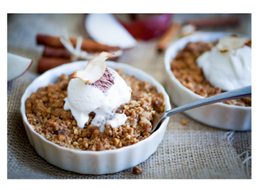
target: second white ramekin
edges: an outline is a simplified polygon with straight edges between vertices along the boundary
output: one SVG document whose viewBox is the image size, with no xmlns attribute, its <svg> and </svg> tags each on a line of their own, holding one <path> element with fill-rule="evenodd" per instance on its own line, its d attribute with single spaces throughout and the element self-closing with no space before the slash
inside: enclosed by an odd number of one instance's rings
<svg viewBox="0 0 261 190">
<path fill-rule="evenodd" d="M 219 128 L 228 130 L 243 131 L 251 130 L 251 107 L 244 107 L 232 105 L 228 105 L 223 103 L 216 103 L 214 104 L 205 106 L 186 111 L 186 114 L 194 119 L 207 125 Z M 184 104 L 204 98 L 185 87 L 179 82 L 172 72 L 170 66 L 171 62 L 175 57 L 177 55 L 178 51 L 184 48 L 188 42 L 195 42 L 199 41 L 208 42 L 215 41 L 223 37 L 231 35 L 231 33 L 217 32 L 201 32 L 180 39 L 173 43 L 166 51 L 164 60 L 165 64 L 165 69 L 167 73 L 168 79 L 166 89 L 170 96 L 172 101 L 178 106 L 184 105 Z"/>
</svg>

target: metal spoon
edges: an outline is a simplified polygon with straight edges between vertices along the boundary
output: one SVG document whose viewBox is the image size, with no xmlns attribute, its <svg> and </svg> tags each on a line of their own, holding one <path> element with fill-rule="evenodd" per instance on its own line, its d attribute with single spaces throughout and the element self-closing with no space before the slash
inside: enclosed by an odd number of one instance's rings
<svg viewBox="0 0 261 190">
<path fill-rule="evenodd" d="M 160 114 L 156 114 L 155 118 L 154 119 L 151 133 L 155 132 L 160 126 L 163 121 L 168 117 L 174 114 L 181 112 L 198 107 L 219 102 L 227 101 L 228 100 L 241 98 L 246 97 L 250 97 L 251 95 L 251 86 L 247 86 L 242 88 L 227 92 L 216 95 L 206 98 L 201 99 L 184 105 L 178 107 L 164 112 Z"/>
</svg>

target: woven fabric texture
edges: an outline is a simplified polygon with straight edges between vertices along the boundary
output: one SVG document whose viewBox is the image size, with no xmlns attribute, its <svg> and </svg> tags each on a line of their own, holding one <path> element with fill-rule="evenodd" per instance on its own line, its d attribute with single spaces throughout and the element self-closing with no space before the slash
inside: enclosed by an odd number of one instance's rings
<svg viewBox="0 0 261 190">
<path fill-rule="evenodd" d="M 144 162 L 137 165 L 143 168 L 143 173 L 139 175 L 132 174 L 131 168 L 114 174 L 100 175 L 84 175 L 66 171 L 50 164 L 39 156 L 29 142 L 22 121 L 20 110 L 20 100 L 26 88 L 38 75 L 36 72 L 37 60 L 41 57 L 44 47 L 36 45 L 36 34 L 41 33 L 53 35 L 61 35 L 65 28 L 69 35 L 75 37 L 80 36 L 88 38 L 83 26 L 83 22 L 85 15 L 79 14 L 53 14 L 34 14 L 26 14 L 20 15 L 16 14 L 14 15 L 8 15 L 8 52 L 16 54 L 33 59 L 33 65 L 24 75 L 15 80 L 8 82 L 7 97 L 7 162 L 8 169 L 7 174 L 8 179 L 251 179 L 251 159 L 246 159 L 251 156 L 251 132 L 241 132 L 227 131 L 206 126 L 190 118 L 184 114 L 177 114 L 171 117 L 164 137 L 156 152 L 152 155 Z M 165 86 L 164 55 L 156 53 L 156 47 L 157 39 L 144 42 L 139 42 L 136 48 L 126 51 L 118 60 L 118 62 L 123 62 L 143 70 L 152 76 Z M 184 118 L 189 123 L 185 126 L 180 123 Z"/>
</svg>

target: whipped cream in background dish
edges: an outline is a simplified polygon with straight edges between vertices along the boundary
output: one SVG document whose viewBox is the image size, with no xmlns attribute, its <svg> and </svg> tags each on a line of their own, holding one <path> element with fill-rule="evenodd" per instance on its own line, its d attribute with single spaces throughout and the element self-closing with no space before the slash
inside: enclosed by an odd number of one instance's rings
<svg viewBox="0 0 261 190">
<path fill-rule="evenodd" d="M 104 125 L 107 124 L 111 125 L 112 128 L 118 127 L 125 123 L 127 117 L 124 113 L 120 114 L 115 112 L 118 107 L 122 104 L 129 103 L 131 96 L 131 89 L 126 83 L 119 75 L 116 71 L 106 66 L 104 60 L 110 56 L 107 52 L 102 52 L 96 57 L 91 60 L 87 63 L 87 67 L 90 66 L 87 70 L 85 69 L 80 71 L 80 76 L 72 77 L 69 83 L 67 91 L 67 97 L 65 100 L 64 109 L 69 110 L 70 108 L 72 114 L 77 122 L 78 127 L 83 128 L 86 122 L 88 122 L 90 113 L 93 112 L 96 114 L 91 123 L 99 127 L 101 132 L 104 132 Z M 96 77 L 96 79 L 91 78 L 90 80 L 82 80 L 87 75 Z M 102 69 L 97 71 L 97 67 L 102 65 Z M 87 81 L 93 81 L 90 83 Z M 102 74 L 101 78 L 99 76 Z"/>
<path fill-rule="evenodd" d="M 232 36 L 220 39 L 217 45 L 212 48 L 211 50 L 204 53 L 199 57 L 198 56 L 197 62 L 198 66 L 202 68 L 204 75 L 209 82 L 215 87 L 219 87 L 223 90 L 230 91 L 239 88 L 251 85 L 251 48 L 244 44 L 250 40 L 249 38 L 243 38 Z"/>
</svg>

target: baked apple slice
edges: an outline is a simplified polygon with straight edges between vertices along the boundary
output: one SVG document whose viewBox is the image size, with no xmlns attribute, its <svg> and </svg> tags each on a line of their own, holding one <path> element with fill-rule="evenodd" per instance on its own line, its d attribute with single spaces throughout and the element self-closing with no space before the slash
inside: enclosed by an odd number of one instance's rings
<svg viewBox="0 0 261 190">
<path fill-rule="evenodd" d="M 105 60 L 110 57 L 114 55 L 114 53 L 102 52 L 90 60 L 89 61 L 87 64 L 87 66 L 82 70 L 76 70 L 73 74 L 72 72 L 71 78 L 78 78 L 85 82 L 87 84 L 93 83 L 101 78 L 105 71 L 106 67 Z"/>
</svg>

